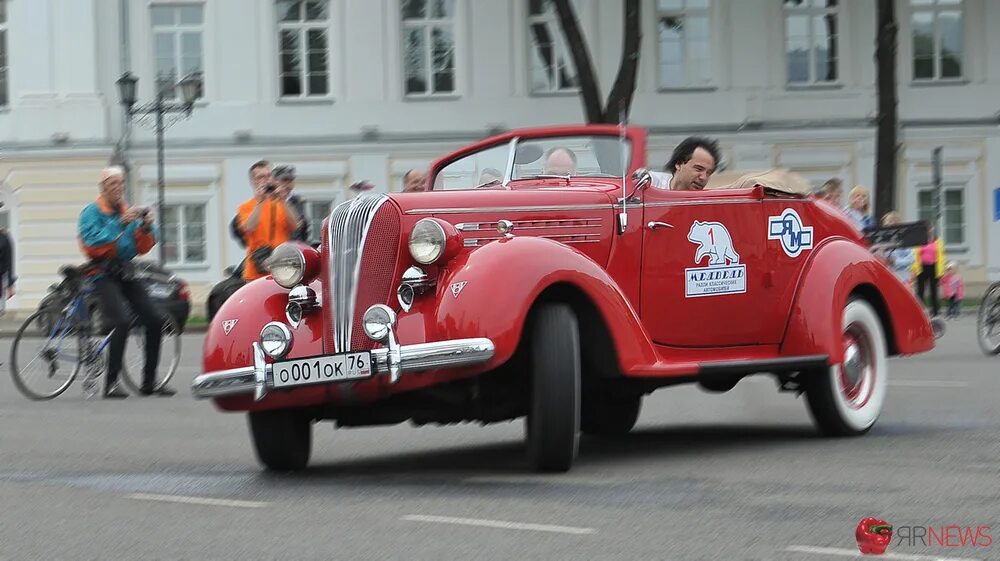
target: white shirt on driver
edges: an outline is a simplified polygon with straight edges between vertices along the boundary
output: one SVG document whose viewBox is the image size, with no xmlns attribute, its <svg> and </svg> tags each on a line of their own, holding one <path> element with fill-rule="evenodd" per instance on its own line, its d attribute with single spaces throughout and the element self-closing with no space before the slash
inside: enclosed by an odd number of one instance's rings
<svg viewBox="0 0 1000 561">
<path fill-rule="evenodd" d="M 669 190 L 673 175 L 667 172 L 649 171 L 652 179 L 651 185 L 656 188 Z"/>
</svg>

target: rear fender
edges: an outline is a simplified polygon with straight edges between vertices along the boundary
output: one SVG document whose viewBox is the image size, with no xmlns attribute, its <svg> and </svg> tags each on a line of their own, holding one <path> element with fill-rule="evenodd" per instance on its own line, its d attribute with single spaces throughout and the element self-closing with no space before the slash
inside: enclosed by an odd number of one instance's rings
<svg viewBox="0 0 1000 561">
<path fill-rule="evenodd" d="M 546 289 L 555 285 L 571 285 L 587 297 L 604 320 L 622 371 L 630 371 L 638 366 L 656 363 L 655 350 L 636 313 L 615 282 L 602 267 L 581 253 L 563 244 L 549 239 L 525 236 L 491 242 L 449 263 L 439 288 L 439 303 L 436 310 L 435 339 L 454 339 L 470 337 L 488 337 L 495 344 L 495 353 L 487 368 L 494 368 L 508 361 L 516 351 L 532 307 Z"/>
<path fill-rule="evenodd" d="M 787 356 L 825 354 L 832 365 L 842 362 L 842 311 L 853 294 L 863 297 L 871 303 L 881 318 L 886 334 L 890 355 L 914 354 L 931 350 L 934 346 L 934 334 L 926 314 L 914 295 L 899 281 L 897 277 L 868 251 L 851 241 L 836 238 L 822 244 L 813 251 L 798 284 L 780 352 Z"/>
</svg>

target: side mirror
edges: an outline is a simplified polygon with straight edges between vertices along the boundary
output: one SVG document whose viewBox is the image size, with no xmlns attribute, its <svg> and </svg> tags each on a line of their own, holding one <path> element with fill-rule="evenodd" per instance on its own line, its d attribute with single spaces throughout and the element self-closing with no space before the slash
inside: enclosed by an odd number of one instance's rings
<svg viewBox="0 0 1000 561">
<path fill-rule="evenodd" d="M 637 168 L 631 177 L 635 185 L 632 191 L 631 191 L 626 199 L 630 199 L 643 189 L 652 183 L 652 176 L 647 168 Z"/>
<path fill-rule="evenodd" d="M 536 161 L 541 158 L 544 154 L 542 147 L 536 144 L 524 144 L 518 146 L 516 152 L 515 151 L 514 163 L 518 165 L 528 164 Z"/>
</svg>

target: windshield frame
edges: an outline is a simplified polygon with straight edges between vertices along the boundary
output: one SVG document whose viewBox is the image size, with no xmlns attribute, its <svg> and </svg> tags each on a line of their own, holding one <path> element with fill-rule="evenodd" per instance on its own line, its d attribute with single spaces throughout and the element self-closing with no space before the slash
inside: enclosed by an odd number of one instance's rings
<svg viewBox="0 0 1000 561">
<path fill-rule="evenodd" d="M 586 136 L 606 142 L 611 141 L 621 148 L 622 174 L 613 176 L 621 180 L 634 170 L 645 166 L 647 141 L 645 128 L 632 125 L 587 124 L 583 125 L 566 125 L 518 128 L 474 142 L 437 158 L 432 164 L 427 178 L 426 191 L 469 191 L 483 188 L 485 185 L 475 185 L 444 187 L 444 174 L 450 166 L 463 159 L 488 150 L 497 150 L 499 178 L 491 182 L 494 189 L 511 190 L 517 181 L 518 185 L 529 177 L 519 178 L 514 176 L 518 164 L 516 160 L 519 148 L 531 142 L 562 137 L 579 137 Z M 598 179 L 597 175 L 583 174 L 578 178 Z M 603 175 L 610 180 L 612 175 Z M 567 176 L 552 176 L 565 179 Z M 502 157 L 506 149 L 506 158 Z"/>
</svg>

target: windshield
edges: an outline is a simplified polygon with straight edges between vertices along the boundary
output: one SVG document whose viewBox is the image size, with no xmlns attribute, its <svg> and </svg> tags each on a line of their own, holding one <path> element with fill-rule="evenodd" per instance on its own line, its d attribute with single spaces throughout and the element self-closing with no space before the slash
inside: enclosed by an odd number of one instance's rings
<svg viewBox="0 0 1000 561">
<path fill-rule="evenodd" d="M 509 170 L 511 180 L 554 177 L 621 177 L 623 172 L 623 161 L 627 165 L 631 156 L 631 144 L 629 140 L 614 136 L 579 135 L 571 136 L 519 139 L 464 156 L 442 168 L 434 180 L 434 190 L 452 190 L 482 188 L 502 188 L 505 175 Z"/>
</svg>

